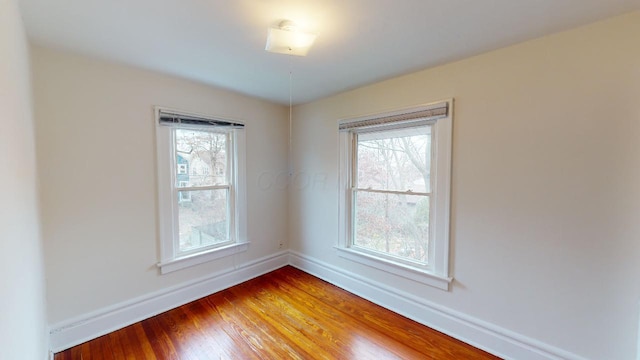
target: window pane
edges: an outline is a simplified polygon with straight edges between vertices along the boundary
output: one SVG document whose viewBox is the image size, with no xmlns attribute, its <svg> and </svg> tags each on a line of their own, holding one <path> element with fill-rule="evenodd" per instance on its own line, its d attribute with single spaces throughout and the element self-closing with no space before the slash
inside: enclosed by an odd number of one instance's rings
<svg viewBox="0 0 640 360">
<path fill-rule="evenodd" d="M 218 190 L 182 191 L 178 191 L 179 212 L 178 216 L 179 220 L 179 251 L 184 252 L 229 241 L 228 202 L 228 189 L 217 189 Z"/>
<path fill-rule="evenodd" d="M 227 166 L 227 134 L 214 132 L 180 129 L 175 129 L 176 168 L 176 186 L 183 187 L 221 185 L 228 185 Z"/>
<path fill-rule="evenodd" d="M 423 263 L 427 263 L 428 244 L 429 240 L 429 197 L 418 195 L 404 195 L 359 191 L 355 193 L 355 228 L 354 245 L 375 251 L 406 259 Z"/>
<path fill-rule="evenodd" d="M 423 126 L 419 127 L 358 134 L 357 151 L 357 187 L 363 189 L 381 189 L 399 191 L 430 192 L 431 144 L 431 126 Z"/>
</svg>

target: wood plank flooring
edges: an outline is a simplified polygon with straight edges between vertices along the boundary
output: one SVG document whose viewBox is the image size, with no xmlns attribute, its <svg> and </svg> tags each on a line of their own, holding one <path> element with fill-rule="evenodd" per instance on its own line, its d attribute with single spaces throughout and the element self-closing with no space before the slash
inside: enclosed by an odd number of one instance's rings
<svg viewBox="0 0 640 360">
<path fill-rule="evenodd" d="M 496 359 L 496 357 L 475 348 L 385 309 L 288 265 L 278 270 L 148 319 L 54 355 L 56 360 L 117 359 L 292 359 Z"/>
</svg>

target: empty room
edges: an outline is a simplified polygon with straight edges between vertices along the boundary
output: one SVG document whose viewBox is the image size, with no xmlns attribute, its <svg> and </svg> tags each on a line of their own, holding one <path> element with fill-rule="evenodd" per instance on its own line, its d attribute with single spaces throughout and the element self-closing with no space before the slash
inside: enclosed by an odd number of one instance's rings
<svg viewBox="0 0 640 360">
<path fill-rule="evenodd" d="M 0 0 L 0 170 L 0 292 L 0 359 L 415 359 L 640 360 L 640 3 L 636 0 L 339 1 L 335 0 L 134 0 Z"/>
</svg>

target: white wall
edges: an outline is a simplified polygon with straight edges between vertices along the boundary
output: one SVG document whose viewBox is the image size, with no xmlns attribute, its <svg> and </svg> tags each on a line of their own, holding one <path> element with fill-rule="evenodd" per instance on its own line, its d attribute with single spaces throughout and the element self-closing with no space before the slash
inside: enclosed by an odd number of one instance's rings
<svg viewBox="0 0 640 360">
<path fill-rule="evenodd" d="M 640 281 L 640 95 L 640 13 L 633 13 L 442 66 L 400 77 L 297 107 L 294 113 L 294 170 L 304 177 L 328 180 L 294 185 L 290 197 L 290 248 L 318 261 L 356 274 L 379 284 L 414 294 L 424 300 L 588 359 L 635 359 Z M 338 119 L 436 101 L 455 97 L 452 197 L 452 271 L 455 281 L 450 293 L 435 289 L 339 258 L 332 247 L 337 242 Z"/>
<path fill-rule="evenodd" d="M 43 264 L 38 215 L 35 151 L 31 103 L 30 70 L 27 42 L 17 5 L 13 0 L 0 0 L 0 107 L 2 114 L 2 123 L 0 127 L 0 199 L 0 357 L 7 359 L 45 359 L 48 355 L 47 344 Z"/>
<path fill-rule="evenodd" d="M 36 47 L 33 51 L 34 85 L 39 165 L 42 193 L 42 229 L 45 248 L 49 321 L 54 325 L 158 291 L 215 273 L 232 269 L 236 266 L 277 252 L 281 241 L 286 240 L 288 195 L 285 190 L 259 183 L 261 175 L 287 170 L 287 110 L 283 107 L 223 90 L 159 74 L 52 50 Z M 159 260 L 156 185 L 155 132 L 152 109 L 156 105 L 246 121 L 247 156 L 248 236 L 251 243 L 248 252 L 160 276 L 156 264 Z"/>
</svg>

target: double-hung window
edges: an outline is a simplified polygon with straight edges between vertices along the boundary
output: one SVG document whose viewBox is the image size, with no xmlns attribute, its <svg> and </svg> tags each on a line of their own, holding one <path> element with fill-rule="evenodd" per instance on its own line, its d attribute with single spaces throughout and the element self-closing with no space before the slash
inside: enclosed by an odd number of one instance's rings
<svg viewBox="0 0 640 360">
<path fill-rule="evenodd" d="M 158 174 L 158 193 L 160 232 L 160 247 L 161 259 L 159 264 L 162 274 L 236 253 L 247 249 L 245 224 L 244 137 L 244 123 L 191 114 L 168 109 L 156 108 L 156 121 Z"/>
<path fill-rule="evenodd" d="M 449 212 L 452 124 L 452 100 L 361 118 L 341 121 L 339 125 L 341 142 L 340 163 L 340 233 L 339 254 L 343 257 L 430 285 L 447 290 L 451 279 L 448 272 L 449 242 Z"/>
</svg>

